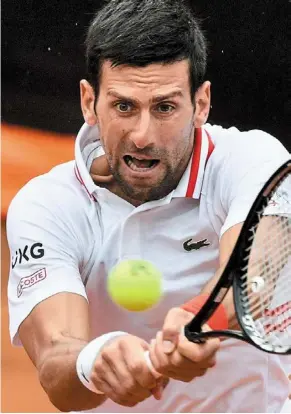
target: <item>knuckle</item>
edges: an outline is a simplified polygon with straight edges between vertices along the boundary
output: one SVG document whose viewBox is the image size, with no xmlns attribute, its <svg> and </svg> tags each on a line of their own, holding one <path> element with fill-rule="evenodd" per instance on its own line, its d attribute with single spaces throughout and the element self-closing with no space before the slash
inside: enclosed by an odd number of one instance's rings
<svg viewBox="0 0 291 414">
<path fill-rule="evenodd" d="M 175 369 L 176 367 L 176 369 L 180 367 L 181 363 L 176 359 L 175 358 L 172 362 L 171 360 L 171 364 Z"/>
<path fill-rule="evenodd" d="M 123 381 L 123 386 L 126 391 L 127 392 L 133 389 L 134 389 L 135 385 L 135 383 L 133 379 L 132 378 L 128 378 Z"/>
<path fill-rule="evenodd" d="M 111 344 L 107 346 L 102 350 L 101 351 L 100 355 L 101 357 L 100 359 L 108 360 L 112 360 L 116 354 L 117 348 L 116 344 Z"/>
<path fill-rule="evenodd" d="M 139 401 L 138 402 L 137 398 L 127 393 L 122 393 L 124 394 L 119 394 L 115 401 L 116 402 L 121 405 L 128 407 L 133 407 L 137 405 Z"/>
<path fill-rule="evenodd" d="M 195 357 L 195 362 L 200 363 L 200 362 L 204 362 L 208 360 L 212 354 L 213 353 L 209 352 L 209 344 L 205 343 L 207 344 L 199 345 L 198 344 L 195 348 L 195 352 L 193 354 L 194 359 Z"/>
<path fill-rule="evenodd" d="M 103 359 L 99 358 L 95 361 L 94 366 L 94 367 L 92 371 L 92 376 L 97 374 L 98 373 L 104 372 L 103 371 L 103 367 L 102 360 Z"/>
<path fill-rule="evenodd" d="M 193 379 L 193 375 L 189 376 L 184 376 L 182 380 L 181 378 L 181 381 L 188 383 L 192 381 Z"/>
<path fill-rule="evenodd" d="M 212 351 L 212 353 L 216 352 L 220 347 L 220 340 L 216 338 L 211 338 L 213 339 L 209 339 L 206 343 L 207 344 L 210 351 Z"/>
<path fill-rule="evenodd" d="M 171 316 L 175 317 L 176 315 L 181 313 L 181 308 L 177 307 L 173 307 L 173 308 L 169 310 L 168 315 Z"/>
<path fill-rule="evenodd" d="M 164 374 L 166 373 L 169 367 L 169 364 L 165 361 L 161 361 L 158 366 L 157 369 L 159 373 Z"/>
<path fill-rule="evenodd" d="M 183 363 L 183 359 L 180 355 L 176 353 L 176 354 L 173 355 L 171 359 L 171 365 L 175 367 L 176 368 L 180 368 Z"/>
<path fill-rule="evenodd" d="M 123 350 L 128 348 L 133 342 L 134 344 L 134 339 L 135 337 L 131 335 L 127 334 L 125 335 L 123 335 L 117 338 L 115 342 L 111 345 L 114 345 L 119 348 Z"/>
<path fill-rule="evenodd" d="M 131 407 L 131 401 L 123 398 L 124 397 L 122 397 L 118 395 L 110 395 L 110 394 L 108 395 L 110 399 L 119 405 L 127 407 Z"/>
<path fill-rule="evenodd" d="M 216 360 L 215 359 L 211 359 L 209 363 L 209 367 L 211 368 L 215 366 L 216 364 Z"/>
<path fill-rule="evenodd" d="M 186 378 L 186 381 L 184 382 L 190 383 L 193 379 L 192 375 L 191 377 Z"/>
<path fill-rule="evenodd" d="M 207 369 L 202 369 L 198 370 L 196 375 L 197 377 L 201 377 L 202 376 L 206 373 Z"/>
<path fill-rule="evenodd" d="M 133 401 L 127 400 L 126 402 L 126 406 L 131 407 L 135 407 L 138 403 L 138 401 Z"/>
<path fill-rule="evenodd" d="M 102 381 L 100 377 L 98 376 L 96 372 L 93 372 L 90 377 L 90 379 L 93 383 L 98 389 L 102 386 Z"/>
<path fill-rule="evenodd" d="M 167 315 L 165 325 L 167 327 L 170 329 L 171 327 L 171 323 L 174 321 L 172 320 L 176 320 L 177 316 L 179 316 L 181 313 L 181 309 L 177 307 L 170 309 Z"/>
<path fill-rule="evenodd" d="M 199 350 L 199 345 L 194 344 L 191 354 L 191 361 L 195 363 L 198 363 L 202 361 L 200 360 L 204 358 L 202 356 L 203 354 L 203 353 L 200 348 Z"/>
<path fill-rule="evenodd" d="M 144 365 L 142 361 L 138 361 L 138 360 L 136 361 L 132 361 L 130 365 L 129 369 L 132 374 L 136 375 L 142 372 L 144 367 Z"/>
</svg>

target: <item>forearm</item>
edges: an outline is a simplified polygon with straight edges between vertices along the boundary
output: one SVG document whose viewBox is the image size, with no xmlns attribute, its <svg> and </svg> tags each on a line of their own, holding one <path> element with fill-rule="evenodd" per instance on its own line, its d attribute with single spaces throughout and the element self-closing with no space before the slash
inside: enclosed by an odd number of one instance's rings
<svg viewBox="0 0 291 414">
<path fill-rule="evenodd" d="M 38 368 L 40 382 L 52 403 L 61 411 L 78 411 L 92 409 L 102 404 L 106 398 L 104 395 L 94 393 L 87 389 L 79 380 L 76 370 L 76 360 L 82 348 L 86 345 L 86 341 L 76 340 L 69 340 L 65 342 L 61 342 L 51 348 L 42 358 L 37 368 Z"/>
<path fill-rule="evenodd" d="M 239 327 L 235 311 L 233 297 L 233 289 L 231 288 L 228 292 L 223 301 L 222 302 L 225 308 L 227 315 L 230 329 L 236 329 Z M 216 272 L 213 278 L 210 279 L 204 287 L 201 292 L 201 294 L 207 294 L 209 295 L 212 291 L 220 277 L 224 268 L 223 266 L 223 268 L 219 268 Z"/>
</svg>

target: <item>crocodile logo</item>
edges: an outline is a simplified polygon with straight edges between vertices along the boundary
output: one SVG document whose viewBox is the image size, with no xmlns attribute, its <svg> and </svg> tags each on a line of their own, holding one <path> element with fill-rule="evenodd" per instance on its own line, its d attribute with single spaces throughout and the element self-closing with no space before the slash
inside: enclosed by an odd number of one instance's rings
<svg viewBox="0 0 291 414">
<path fill-rule="evenodd" d="M 198 250 L 203 247 L 209 246 L 210 244 L 207 239 L 205 239 L 195 242 L 192 241 L 192 238 L 183 243 L 184 250 L 189 252 L 193 250 Z"/>
</svg>

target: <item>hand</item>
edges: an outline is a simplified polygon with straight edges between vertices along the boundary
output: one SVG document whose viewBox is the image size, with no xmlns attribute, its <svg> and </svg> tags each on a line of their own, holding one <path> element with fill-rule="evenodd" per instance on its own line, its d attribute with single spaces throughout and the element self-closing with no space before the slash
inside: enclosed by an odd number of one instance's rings
<svg viewBox="0 0 291 414">
<path fill-rule="evenodd" d="M 102 183 L 107 184 L 112 182 L 113 180 L 113 176 L 110 170 L 109 165 L 105 154 L 94 159 L 91 166 L 90 171 L 91 176 L 94 182 Z"/>
<path fill-rule="evenodd" d="M 189 382 L 196 377 L 204 375 L 208 369 L 215 366 L 216 361 L 215 356 L 220 346 L 220 342 L 218 338 L 208 339 L 204 344 L 199 344 L 191 343 L 182 333 L 182 328 L 193 319 L 193 314 L 182 309 L 178 308 L 173 308 L 167 314 L 162 331 L 158 332 L 156 339 L 151 341 L 150 354 L 151 361 L 156 371 L 168 377 L 185 382 Z M 203 328 L 205 330 L 211 330 L 206 324 Z"/>
<path fill-rule="evenodd" d="M 144 352 L 149 349 L 149 344 L 145 341 L 137 337 L 130 335 L 124 335 L 116 338 L 104 346 L 99 356 L 95 362 L 91 377 L 92 381 L 98 390 L 102 391 L 109 398 L 118 404 L 129 407 L 131 407 L 153 395 L 160 400 L 163 387 L 164 379 L 162 378 L 156 379 L 154 373 L 151 372 L 145 361 Z"/>
</svg>

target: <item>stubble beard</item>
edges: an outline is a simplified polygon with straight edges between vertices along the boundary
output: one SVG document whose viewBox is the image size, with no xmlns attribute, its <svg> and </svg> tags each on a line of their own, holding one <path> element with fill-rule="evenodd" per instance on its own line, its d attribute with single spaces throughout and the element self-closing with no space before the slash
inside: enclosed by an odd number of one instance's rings
<svg viewBox="0 0 291 414">
<path fill-rule="evenodd" d="M 188 142 L 183 151 L 179 151 L 171 156 L 169 154 L 156 152 L 157 159 L 163 159 L 164 171 L 165 169 L 163 176 L 150 186 L 143 186 L 145 187 L 130 184 L 123 176 L 120 160 L 113 161 L 113 157 L 107 153 L 107 158 L 110 170 L 119 188 L 117 190 L 117 194 L 133 204 L 137 206 L 149 201 L 159 200 L 165 197 L 176 188 L 186 169 L 193 151 L 194 135 L 192 140 L 190 138 L 194 130 L 194 111 L 188 132 L 185 134 L 184 138 L 187 137 L 185 141 Z M 180 160 L 178 164 L 171 165 L 170 159 Z M 153 152 L 146 154 L 155 159 Z"/>
<path fill-rule="evenodd" d="M 165 197 L 174 190 L 177 186 L 188 164 L 191 153 L 187 158 L 185 154 L 176 154 L 175 160 L 180 158 L 180 162 L 176 166 L 171 166 L 169 161 L 163 161 L 165 167 L 163 176 L 150 186 L 134 185 L 128 182 L 121 172 L 121 166 L 120 161 L 113 163 L 109 156 L 109 166 L 112 174 L 121 191 L 119 191 L 120 195 L 134 204 L 139 205 L 149 201 L 159 200 Z"/>
<path fill-rule="evenodd" d="M 150 201 L 161 199 L 171 192 L 174 187 L 173 179 L 170 178 L 173 177 L 173 172 L 172 168 L 166 164 L 164 176 L 159 180 L 151 186 L 132 185 L 125 179 L 120 171 L 121 169 L 119 164 L 116 168 L 111 170 L 113 175 L 115 179 L 126 196 L 131 199 L 136 201 L 140 204 Z"/>
</svg>

